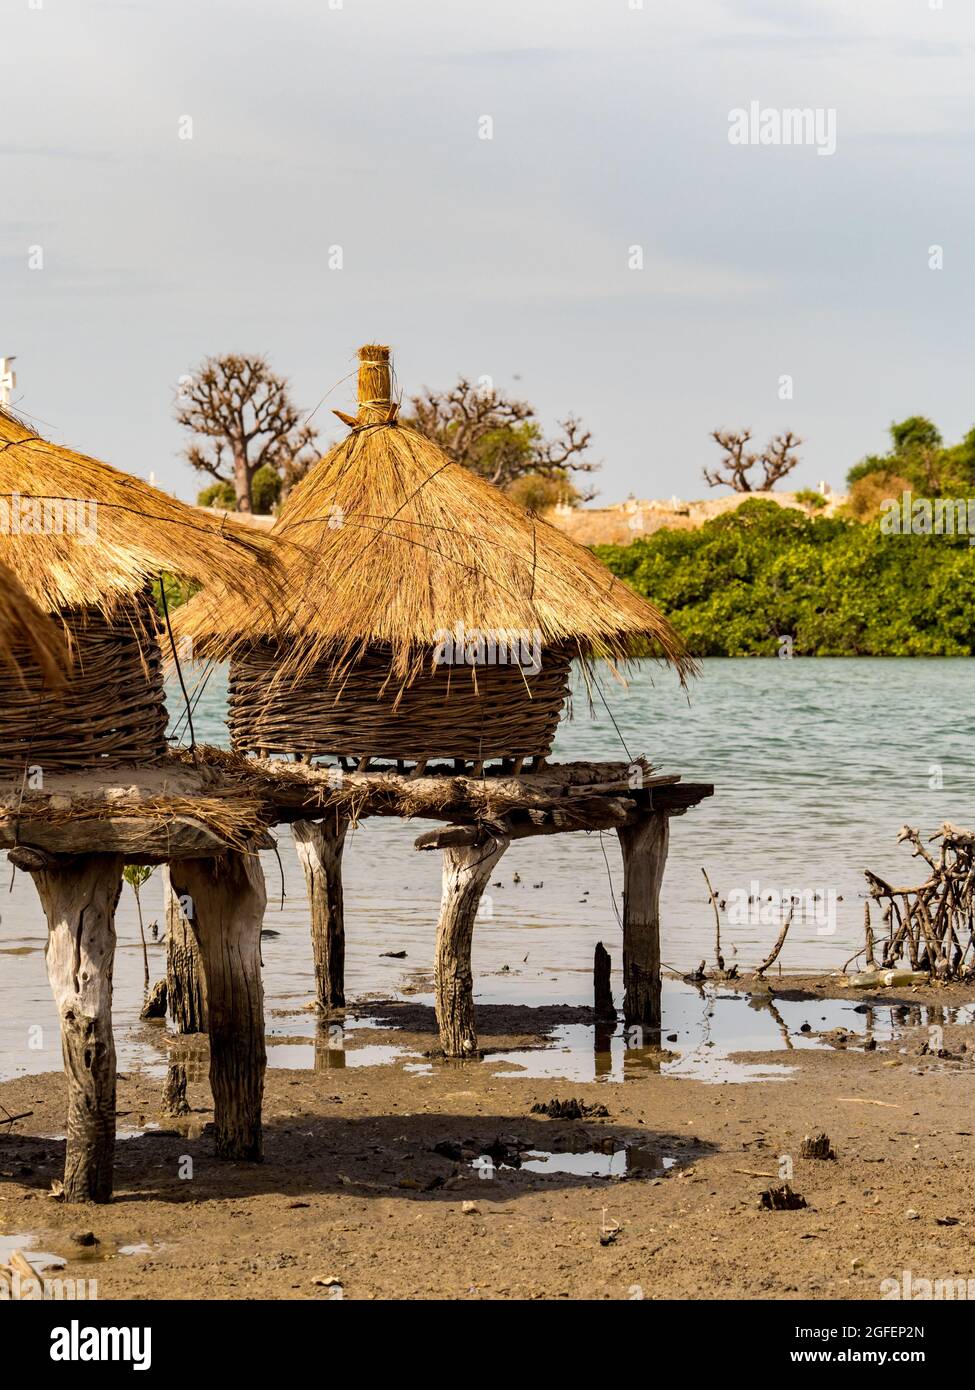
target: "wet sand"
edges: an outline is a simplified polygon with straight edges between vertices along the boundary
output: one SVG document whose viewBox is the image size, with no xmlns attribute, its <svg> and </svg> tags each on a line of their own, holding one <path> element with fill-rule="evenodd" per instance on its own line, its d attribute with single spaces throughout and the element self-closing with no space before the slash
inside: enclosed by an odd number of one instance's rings
<svg viewBox="0 0 975 1390">
<path fill-rule="evenodd" d="M 972 989 L 885 992 L 885 1003 L 846 1000 L 839 1027 L 828 981 L 776 980 L 771 1001 L 784 1024 L 774 1049 L 729 1053 L 720 1040 L 674 1034 L 662 1053 L 632 1050 L 583 1062 L 575 1038 L 594 1040 L 588 1011 L 481 1007 L 478 1018 L 486 1060 L 451 1064 L 425 1056 L 435 1043 L 431 1010 L 422 1003 L 364 1004 L 370 1027 L 347 1040 L 375 1050 L 356 1063 L 297 1013 L 273 1019 L 265 1103 L 266 1161 L 261 1166 L 217 1163 L 212 1155 L 210 1094 L 205 1080 L 190 1080 L 188 1120 L 176 1122 L 159 1114 L 161 1082 L 147 1071 L 129 1071 L 119 1081 L 120 1134 L 115 1201 L 107 1207 L 66 1207 L 48 1195 L 63 1163 L 64 1083 L 58 1073 L 20 1077 L 0 1085 L 0 1105 L 29 1117 L 0 1127 L 0 1260 L 11 1244 L 68 1258 L 60 1277 L 96 1278 L 101 1298 L 879 1298 L 885 1278 L 975 1278 L 975 1214 L 968 1171 L 975 1125 L 971 1024 Z M 769 1017 L 768 998 L 737 997 L 723 989 L 696 1002 L 711 1019 Z M 792 1162 L 792 1187 L 809 1203 L 803 1210 L 771 1212 L 759 1208 L 760 1192 L 779 1182 L 784 1158 Z M 554 1098 L 605 1107 L 609 1114 L 555 1120 L 531 1111 Z M 830 1133 L 836 1161 L 801 1160 L 801 1138 L 822 1130 Z M 277 1065 L 277 1048 L 309 1047 L 319 1069 Z M 81 1248 L 71 1237 L 89 1231 L 99 1243 Z M 574 1079 L 533 1075 L 547 1065 Z M 719 1066 L 688 1055 L 719 1052 Z M 748 1081 L 754 1067 L 776 1081 Z"/>
</svg>

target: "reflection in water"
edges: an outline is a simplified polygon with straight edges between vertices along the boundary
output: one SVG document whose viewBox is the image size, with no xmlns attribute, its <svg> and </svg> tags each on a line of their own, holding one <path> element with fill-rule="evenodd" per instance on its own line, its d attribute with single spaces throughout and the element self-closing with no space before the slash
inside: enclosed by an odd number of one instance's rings
<svg viewBox="0 0 975 1390">
<path fill-rule="evenodd" d="M 653 1073 L 717 1083 L 786 1079 L 794 1068 L 777 1063 L 761 1064 L 739 1061 L 734 1054 L 753 1052 L 774 1053 L 844 1045 L 856 1050 L 870 1042 L 892 1042 L 904 1028 L 975 1022 L 975 1005 L 952 1006 L 858 1002 L 852 1000 L 788 999 L 767 994 L 747 995 L 714 985 L 693 984 L 671 979 L 664 981 L 662 1049 L 632 1045 L 641 1040 L 638 1029 L 631 1037 L 620 1023 L 568 1024 L 553 1028 L 551 1045 L 546 1048 L 489 1054 L 494 1076 L 618 1083 Z"/>
<path fill-rule="evenodd" d="M 312 1070 L 319 1072 L 355 1067 L 384 1066 L 418 1057 L 418 1053 L 390 1044 L 371 1044 L 358 1039 L 359 1032 L 380 1028 L 380 1021 L 374 1018 L 363 1017 L 348 1021 L 316 1019 L 314 1037 L 309 1037 L 307 1015 L 301 1024 L 301 1035 L 289 1035 L 287 1042 L 272 1035 L 268 1037 L 268 1065 L 275 1068 Z"/>
<path fill-rule="evenodd" d="M 484 1179 L 492 1178 L 500 1171 L 519 1171 L 542 1175 L 567 1175 L 585 1177 L 661 1176 L 677 1163 L 676 1157 L 659 1153 L 653 1149 L 612 1136 L 599 1137 L 582 1132 L 561 1142 L 557 1149 L 545 1150 L 497 1141 L 495 1145 L 469 1160 L 468 1166 Z"/>
</svg>

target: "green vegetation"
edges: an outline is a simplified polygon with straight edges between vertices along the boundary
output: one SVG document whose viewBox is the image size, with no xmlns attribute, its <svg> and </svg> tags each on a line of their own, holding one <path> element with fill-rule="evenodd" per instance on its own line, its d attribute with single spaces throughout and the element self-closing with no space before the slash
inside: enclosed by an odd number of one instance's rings
<svg viewBox="0 0 975 1390">
<path fill-rule="evenodd" d="M 809 511 L 818 511 L 823 510 L 826 506 L 826 500 L 824 496 L 812 489 L 803 489 L 795 493 L 795 500 Z"/>
<path fill-rule="evenodd" d="M 166 606 L 171 614 L 178 607 L 189 600 L 201 587 L 196 581 L 183 579 L 168 572 L 163 572 L 162 577 L 166 600 Z M 160 597 L 158 580 L 152 587 L 153 598 L 160 615 L 164 614 Z"/>
<path fill-rule="evenodd" d="M 940 430 L 924 416 L 913 416 L 890 426 L 891 449 L 884 455 L 869 455 L 849 470 L 847 480 L 851 490 L 851 512 L 862 519 L 872 518 L 883 497 L 897 496 L 906 489 L 926 498 L 949 497 L 967 497 L 975 488 L 975 428 L 969 431 L 959 445 L 945 446 Z"/>
<path fill-rule="evenodd" d="M 262 465 L 254 473 L 251 479 L 251 493 L 252 509 L 255 514 L 267 515 L 271 513 L 278 502 L 282 491 L 282 478 L 270 465 Z M 198 493 L 197 502 L 200 506 L 221 508 L 230 511 L 237 511 L 237 499 L 234 484 L 227 481 L 218 481 L 209 485 Z"/>
<path fill-rule="evenodd" d="M 595 553 L 617 574 L 654 602 L 673 621 L 694 654 L 702 656 L 777 656 L 780 636 L 792 637 L 795 655 L 852 656 L 963 656 L 975 653 L 975 551 L 964 537 L 929 535 L 883 536 L 877 523 L 863 524 L 851 519 L 815 517 L 762 500 L 753 500 L 695 530 L 660 530 L 627 546 L 596 546 Z"/>
</svg>

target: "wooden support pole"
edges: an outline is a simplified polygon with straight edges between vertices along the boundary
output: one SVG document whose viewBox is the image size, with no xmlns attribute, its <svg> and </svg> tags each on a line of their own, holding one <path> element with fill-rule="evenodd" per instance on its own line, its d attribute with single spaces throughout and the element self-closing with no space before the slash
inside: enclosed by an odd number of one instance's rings
<svg viewBox="0 0 975 1390">
<path fill-rule="evenodd" d="M 208 1022 L 203 961 L 189 922 L 183 910 L 183 905 L 173 888 L 168 864 L 162 867 L 167 951 L 167 1008 L 177 1033 L 182 1035 L 207 1033 Z M 189 1112 L 186 1098 L 187 1074 L 185 1061 L 176 1055 L 171 1057 L 163 1092 L 162 1107 L 164 1113 L 179 1116 Z"/>
<path fill-rule="evenodd" d="M 260 950 L 260 935 L 266 902 L 263 872 L 257 855 L 234 851 L 211 860 L 185 859 L 170 864 L 173 889 L 181 897 L 188 894 L 193 910 L 187 914 L 201 954 L 205 974 L 210 1043 L 210 1079 L 213 1096 L 217 1157 L 260 1161 L 263 1155 L 261 1114 L 266 1058 Z"/>
<path fill-rule="evenodd" d="M 292 826 L 297 854 L 304 872 L 311 913 L 311 926 L 316 982 L 316 1004 L 324 1012 L 345 1008 L 344 983 L 345 945 L 342 859 L 348 819 L 333 812 L 325 822 L 297 821 Z"/>
<path fill-rule="evenodd" d="M 484 845 L 449 848 L 443 850 L 443 887 L 437 937 L 435 971 L 436 1009 L 442 1048 L 447 1057 L 469 1058 L 477 1054 L 477 1037 L 474 1016 L 471 952 L 474 924 L 483 890 L 509 842 L 500 836 Z"/>
<path fill-rule="evenodd" d="M 169 865 L 162 868 L 167 946 L 167 1006 L 176 1031 L 181 1034 L 206 1033 L 208 1029 L 205 980 L 202 959 L 194 935 L 179 898 L 173 888 Z"/>
<path fill-rule="evenodd" d="M 66 1202 L 108 1202 L 112 1194 L 116 1121 L 116 1058 L 112 1026 L 112 983 L 115 942 L 115 913 L 121 890 L 123 856 L 105 854 L 71 858 L 32 873 L 48 923 L 47 970 L 60 1020 L 62 1048 L 68 1091 L 67 1137 L 63 1195 Z"/>
<path fill-rule="evenodd" d="M 619 828 L 618 833 L 622 849 L 624 876 L 624 897 L 623 920 L 624 1025 L 629 1028 L 633 1026 L 659 1033 L 661 1022 L 661 994 L 659 896 L 669 842 L 669 822 L 666 814 L 652 812 L 633 825 Z"/>
</svg>

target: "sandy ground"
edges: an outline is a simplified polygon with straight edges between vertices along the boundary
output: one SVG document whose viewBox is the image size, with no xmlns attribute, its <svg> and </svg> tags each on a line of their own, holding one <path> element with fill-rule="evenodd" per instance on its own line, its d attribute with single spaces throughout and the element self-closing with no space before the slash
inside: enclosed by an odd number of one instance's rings
<svg viewBox="0 0 975 1390">
<path fill-rule="evenodd" d="M 303 1071 L 269 1070 L 265 1102 L 266 1161 L 262 1165 L 224 1164 L 213 1159 L 207 1083 L 190 1084 L 192 1113 L 182 1129 L 159 1113 L 161 1081 L 133 1073 L 119 1080 L 120 1126 L 137 1132 L 119 1143 L 115 1201 L 106 1207 L 66 1207 L 48 1193 L 62 1166 L 65 1089 L 60 1075 L 29 1076 L 0 1085 L 0 1105 L 30 1117 L 0 1128 L 0 1233 L 33 1237 L 23 1248 L 68 1255 L 67 1277 L 97 1278 L 101 1298 L 541 1298 L 879 1298 L 884 1278 L 975 1278 L 975 1217 L 969 1172 L 975 1123 L 970 1028 L 945 1026 L 943 1058 L 931 1054 L 928 1027 L 907 1027 L 896 1041 L 870 1051 L 849 1047 L 746 1056 L 742 1060 L 786 1062 L 796 1069 L 785 1081 L 712 1085 L 655 1074 L 653 1054 L 633 1054 L 633 1074 L 622 1084 L 583 1084 L 497 1075 L 504 1062 L 433 1063 L 429 1075 L 386 1066 Z M 525 1150 L 611 1149 L 624 1143 L 639 1150 L 626 1177 L 544 1175 L 513 1166 Z M 538 1031 L 559 1015 L 525 1022 L 536 1011 L 482 1009 L 482 1043 L 492 1047 L 539 1045 Z M 433 1041 L 430 1011 L 410 1004 L 394 1020 L 406 1027 L 369 1037 L 425 1051 Z M 762 1211 L 758 1195 L 777 1181 L 783 1155 L 793 1163 L 792 1187 L 809 1205 L 796 1211 Z M 531 1113 L 532 1105 L 555 1098 L 605 1106 L 609 1115 L 565 1121 Z M 828 1130 L 836 1160 L 801 1160 L 797 1153 L 804 1134 Z M 931 992 L 935 1002 L 961 1003 L 975 996 L 961 989 Z M 887 991 L 889 1001 L 919 1003 L 925 992 Z M 781 980 L 775 991 L 811 990 L 810 981 Z M 71 1237 L 89 1231 L 99 1244 L 81 1248 Z"/>
</svg>

